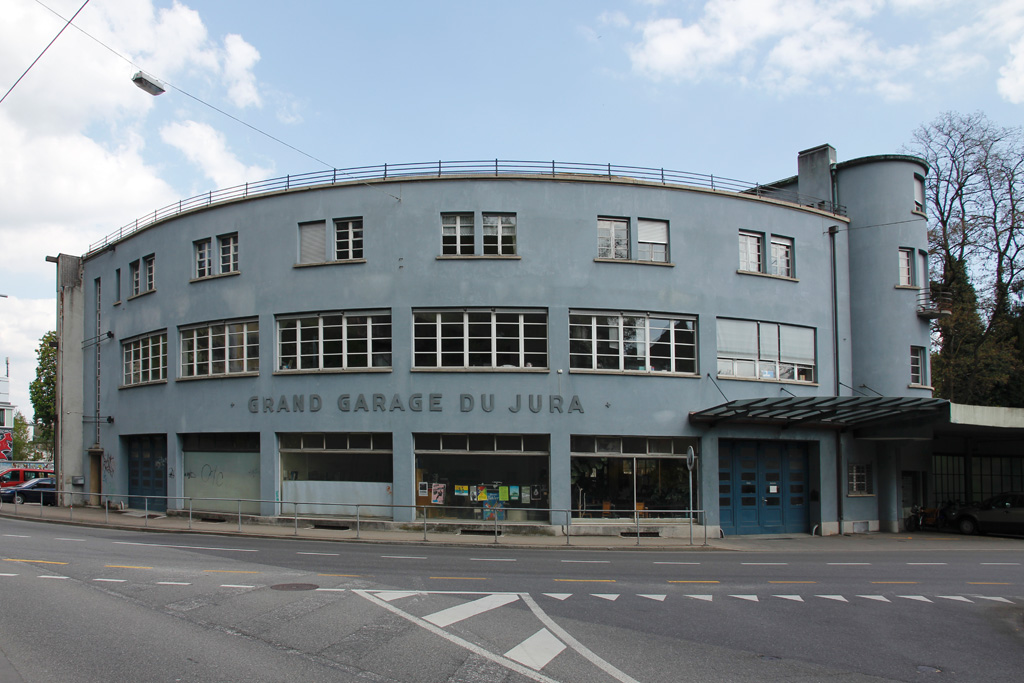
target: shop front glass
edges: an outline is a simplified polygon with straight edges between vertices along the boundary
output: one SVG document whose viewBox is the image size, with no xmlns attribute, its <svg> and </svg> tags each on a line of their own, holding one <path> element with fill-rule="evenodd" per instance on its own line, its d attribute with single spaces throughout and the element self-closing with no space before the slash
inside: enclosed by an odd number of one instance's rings
<svg viewBox="0 0 1024 683">
<path fill-rule="evenodd" d="M 696 465 L 692 473 L 687 466 L 687 448 L 691 446 L 699 453 L 699 440 L 695 438 L 672 438 L 593 436 L 572 436 L 572 450 L 571 467 L 573 516 L 578 519 L 634 518 L 635 513 L 646 518 L 686 518 L 692 516 L 687 510 L 700 507 L 697 498 L 698 474 Z M 694 486 L 692 501 L 690 495 L 691 478 Z"/>
<path fill-rule="evenodd" d="M 416 493 L 417 517 L 426 517 L 490 521 L 547 521 L 549 517 L 549 437 L 545 435 L 437 434 L 416 434 L 415 439 L 416 463 Z"/>
</svg>

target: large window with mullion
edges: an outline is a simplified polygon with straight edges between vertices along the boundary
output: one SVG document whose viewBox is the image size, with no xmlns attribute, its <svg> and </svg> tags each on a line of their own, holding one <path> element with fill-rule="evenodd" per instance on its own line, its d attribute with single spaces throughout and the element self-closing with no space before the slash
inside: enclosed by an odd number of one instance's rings
<svg viewBox="0 0 1024 683">
<path fill-rule="evenodd" d="M 442 221 L 442 255 L 471 255 L 475 254 L 474 243 L 474 213 L 444 213 L 441 215 Z"/>
<path fill-rule="evenodd" d="M 458 309 L 454 310 L 423 310 L 414 312 L 414 368 L 510 368 L 547 367 L 547 311 L 533 311 L 477 309 Z"/>
<path fill-rule="evenodd" d="M 167 332 L 161 332 L 126 341 L 122 343 L 123 361 L 123 381 L 122 386 L 132 386 L 167 380 Z"/>
<path fill-rule="evenodd" d="M 815 382 L 816 376 L 815 328 L 765 322 L 719 318 L 717 322 L 718 376 L 776 381 Z"/>
<path fill-rule="evenodd" d="M 331 312 L 279 317 L 277 323 L 278 371 L 336 371 L 391 367 L 391 315 L 389 311 L 352 311 L 348 312 Z"/>
<path fill-rule="evenodd" d="M 259 324 L 257 319 L 249 319 L 205 324 L 181 329 L 181 378 L 251 374 L 259 372 Z"/>
<path fill-rule="evenodd" d="M 495 255 L 512 256 L 516 254 L 516 214 L 484 213 L 482 217 L 483 221 L 483 254 L 488 255 Z"/>
<path fill-rule="evenodd" d="M 570 312 L 570 370 L 591 370 L 615 372 L 628 371 L 658 373 L 676 373 L 695 374 L 697 370 L 697 319 L 691 316 L 668 316 L 636 313 Z"/>
</svg>

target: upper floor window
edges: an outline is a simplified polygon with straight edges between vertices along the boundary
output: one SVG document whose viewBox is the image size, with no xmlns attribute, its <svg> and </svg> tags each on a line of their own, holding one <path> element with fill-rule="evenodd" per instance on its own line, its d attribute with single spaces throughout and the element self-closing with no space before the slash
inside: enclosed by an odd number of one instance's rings
<svg viewBox="0 0 1024 683">
<path fill-rule="evenodd" d="M 598 217 L 598 258 L 628 260 L 630 256 L 629 219 Z"/>
<path fill-rule="evenodd" d="M 517 253 L 516 239 L 516 214 L 483 213 L 482 217 L 483 237 L 483 255 L 502 255 L 512 256 Z"/>
<path fill-rule="evenodd" d="M 771 249 L 769 274 L 785 277 L 793 277 L 793 240 L 789 238 L 772 235 L 771 240 Z"/>
<path fill-rule="evenodd" d="M 131 386 L 167 380 L 167 335 L 165 331 L 122 342 L 123 372 L 122 386 Z"/>
<path fill-rule="evenodd" d="M 718 376 L 725 377 L 806 382 L 816 382 L 815 329 L 775 323 L 718 318 L 717 322 Z"/>
<path fill-rule="evenodd" d="M 697 354 L 696 317 L 680 316 L 655 316 L 643 313 L 597 313 L 571 312 L 569 321 L 570 369 L 680 373 L 696 374 L 697 370 Z"/>
<path fill-rule="evenodd" d="M 391 367 L 392 340 L 391 315 L 389 311 L 342 311 L 291 316 L 282 316 L 277 319 L 277 371 L 343 370 Z"/>
<path fill-rule="evenodd" d="M 347 218 L 345 219 L 335 219 L 334 224 L 334 260 L 351 260 L 363 258 L 363 218 Z"/>
<path fill-rule="evenodd" d="M 914 250 L 910 248 L 900 248 L 898 252 L 899 261 L 898 266 L 898 286 L 916 286 L 916 281 L 914 267 Z"/>
<path fill-rule="evenodd" d="M 474 254 L 474 213 L 442 213 L 442 255 L 458 255 L 462 256 Z"/>
<path fill-rule="evenodd" d="M 136 296 L 151 291 L 155 290 L 155 255 L 152 254 L 140 260 L 134 261 L 130 263 L 131 281 L 131 295 Z"/>
<path fill-rule="evenodd" d="M 668 222 L 662 220 L 638 219 L 638 261 L 668 262 Z"/>
<path fill-rule="evenodd" d="M 214 323 L 181 328 L 180 333 L 181 365 L 181 378 L 259 373 L 259 324 L 257 319 L 249 319 Z"/>
<path fill-rule="evenodd" d="M 914 210 L 923 213 L 925 212 L 925 181 L 923 176 L 915 174 L 914 179 Z"/>
<path fill-rule="evenodd" d="M 922 386 L 927 385 L 926 368 L 927 350 L 923 347 L 915 346 L 911 346 L 910 351 L 910 384 Z"/>
<path fill-rule="evenodd" d="M 414 339 L 413 368 L 419 368 L 547 368 L 547 313 L 543 311 L 523 311 L 496 309 L 458 309 L 454 310 L 420 310 L 413 313 Z"/>
<path fill-rule="evenodd" d="M 739 270 L 750 272 L 762 272 L 763 234 L 747 232 L 740 231 L 739 236 Z"/>
<path fill-rule="evenodd" d="M 220 255 L 220 274 L 234 273 L 239 271 L 239 246 L 237 233 L 218 236 L 218 243 Z"/>
<path fill-rule="evenodd" d="M 208 238 L 194 242 L 195 266 L 194 278 L 199 278 L 210 277 L 213 273 L 212 250 L 212 240 Z"/>
</svg>

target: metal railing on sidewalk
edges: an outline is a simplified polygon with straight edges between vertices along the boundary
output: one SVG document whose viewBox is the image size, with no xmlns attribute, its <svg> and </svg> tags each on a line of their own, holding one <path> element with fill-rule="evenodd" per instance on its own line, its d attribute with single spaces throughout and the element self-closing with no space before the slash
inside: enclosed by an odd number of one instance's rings
<svg viewBox="0 0 1024 683">
<path fill-rule="evenodd" d="M 67 521 L 75 522 L 75 509 L 103 510 L 103 524 L 112 526 L 111 514 L 142 516 L 142 528 L 149 528 L 151 519 L 180 517 L 187 519 L 187 530 L 193 530 L 196 517 L 202 522 L 224 522 L 233 517 L 238 533 L 243 532 L 243 522 L 281 528 L 289 521 L 294 537 L 300 536 L 300 523 L 307 529 L 355 530 L 355 539 L 361 539 L 365 526 L 386 524 L 392 526 L 388 531 L 422 531 L 422 541 L 429 541 L 428 530 L 448 529 L 444 533 L 473 531 L 493 536 L 493 544 L 513 530 L 525 535 L 531 527 L 555 528 L 562 531 L 569 546 L 574 538 L 602 538 L 608 535 L 585 533 L 598 527 L 611 527 L 620 538 L 635 538 L 638 546 L 643 538 L 660 537 L 660 529 L 686 526 L 689 545 L 694 545 L 694 525 L 703 529 L 703 547 L 708 545 L 707 523 L 698 523 L 705 515 L 704 510 L 635 510 L 624 515 L 595 519 L 573 519 L 571 508 L 482 508 L 478 506 L 400 505 L 373 503 L 343 503 L 324 501 L 291 501 L 237 498 L 208 498 L 184 496 L 151 496 L 120 494 L 84 494 L 80 491 L 42 491 L 35 501 L 7 503 L 0 501 L 0 512 L 13 505 L 13 516 L 19 516 L 26 505 L 39 510 L 38 518 L 63 519 L 58 510 L 67 510 Z M 330 515 L 302 513 L 299 506 L 335 509 L 339 513 Z M 507 512 L 529 512 L 532 519 L 509 520 Z M 412 511 L 409 520 L 395 520 L 397 511 Z M 371 511 L 390 510 L 390 517 L 365 513 Z M 258 512 L 268 507 L 277 513 L 268 517 Z M 55 515 L 46 515 L 47 506 L 55 507 Z M 74 503 L 90 499 L 93 504 Z"/>
</svg>

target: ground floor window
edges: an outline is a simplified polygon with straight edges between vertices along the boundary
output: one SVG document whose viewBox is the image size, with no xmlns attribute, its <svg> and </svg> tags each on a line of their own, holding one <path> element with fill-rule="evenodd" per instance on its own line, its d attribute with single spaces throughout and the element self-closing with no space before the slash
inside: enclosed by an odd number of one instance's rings
<svg viewBox="0 0 1024 683">
<path fill-rule="evenodd" d="M 260 514 L 260 461 L 258 433 L 203 433 L 181 435 L 183 458 L 183 494 L 191 500 L 187 503 L 195 510 L 253 514 Z"/>
<path fill-rule="evenodd" d="M 379 517 L 392 517 L 393 493 L 392 488 L 393 476 L 392 433 L 337 433 L 283 433 L 278 435 L 279 441 L 282 514 L 297 514 L 349 515 L 356 514 Z"/>
<path fill-rule="evenodd" d="M 936 504 L 941 504 L 951 500 L 960 503 L 979 502 L 1000 493 L 1024 490 L 1024 456 L 997 456 L 985 455 L 969 456 L 937 454 L 932 457 L 932 470 L 933 488 Z"/>
<path fill-rule="evenodd" d="M 444 518 L 514 521 L 546 521 L 549 517 L 549 435 L 441 434 L 415 434 L 416 470 L 416 505 L 421 507 L 416 514 Z"/>
<path fill-rule="evenodd" d="M 687 451 L 689 446 L 699 453 L 699 440 L 695 438 L 626 437 L 576 435 L 571 440 L 572 503 L 574 516 L 584 518 L 632 518 L 636 512 L 646 517 L 686 517 L 691 504 L 690 489 L 690 471 L 687 466 Z M 693 473 L 694 488 L 692 502 L 695 508 L 699 506 L 697 499 L 698 479 L 696 468 Z"/>
</svg>

